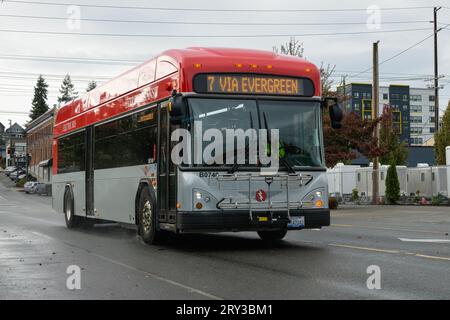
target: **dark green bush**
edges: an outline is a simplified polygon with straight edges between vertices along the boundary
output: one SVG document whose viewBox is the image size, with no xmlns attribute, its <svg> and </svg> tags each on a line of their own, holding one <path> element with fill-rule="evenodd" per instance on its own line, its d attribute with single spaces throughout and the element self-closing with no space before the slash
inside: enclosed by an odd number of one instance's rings
<svg viewBox="0 0 450 320">
<path fill-rule="evenodd" d="M 386 189 L 386 202 L 389 204 L 396 204 L 397 202 L 400 198 L 400 187 L 398 178 L 396 170 L 396 166 L 391 164 L 388 169 L 385 183 Z"/>
<path fill-rule="evenodd" d="M 432 205 L 434 206 L 438 206 L 444 204 L 447 199 L 446 198 L 446 197 L 439 193 L 437 196 L 433 196 L 431 202 Z"/>
<path fill-rule="evenodd" d="M 353 202 L 357 202 L 359 199 L 359 195 L 358 190 L 359 189 L 356 188 L 352 189 L 352 191 L 351 198 Z"/>
<path fill-rule="evenodd" d="M 27 180 L 25 179 L 27 178 L 21 178 L 23 179 L 19 179 L 16 183 L 16 186 L 19 187 L 23 187 Z"/>
</svg>

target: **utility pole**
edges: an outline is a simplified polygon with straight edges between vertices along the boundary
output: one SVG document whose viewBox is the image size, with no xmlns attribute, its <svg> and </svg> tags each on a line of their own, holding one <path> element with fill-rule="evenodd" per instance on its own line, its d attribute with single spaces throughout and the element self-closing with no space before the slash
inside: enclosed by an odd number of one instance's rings
<svg viewBox="0 0 450 320">
<path fill-rule="evenodd" d="M 8 162 L 10 162 L 6 164 L 7 167 L 12 165 L 12 143 L 11 134 L 12 120 L 10 119 L 8 119 L 9 125 L 9 132 L 8 136 L 9 140 L 9 153 Z"/>
<path fill-rule="evenodd" d="M 378 47 L 379 41 L 373 43 L 373 72 L 372 95 L 372 120 L 374 120 L 378 117 L 379 97 L 379 73 L 378 69 L 379 65 L 378 56 Z M 373 180 L 372 191 L 373 197 L 372 202 L 374 205 L 379 204 L 379 160 L 377 156 L 373 160 L 373 165 L 372 182 Z M 379 147 L 379 125 L 377 124 L 374 132 L 374 136 L 377 142 L 377 146 Z"/>
<path fill-rule="evenodd" d="M 433 8 L 434 26 L 434 79 L 435 101 L 435 131 L 438 132 L 439 128 L 439 85 L 438 64 L 438 33 L 441 29 L 437 29 L 437 12 L 442 8 L 440 7 L 435 7 Z"/>
</svg>

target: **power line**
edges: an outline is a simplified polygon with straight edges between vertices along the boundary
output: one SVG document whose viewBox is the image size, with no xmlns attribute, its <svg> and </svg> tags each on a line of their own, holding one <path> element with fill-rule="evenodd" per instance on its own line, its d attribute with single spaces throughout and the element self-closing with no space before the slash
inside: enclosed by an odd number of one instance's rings
<svg viewBox="0 0 450 320">
<path fill-rule="evenodd" d="M 11 33 L 45 34 L 50 35 L 61 35 L 94 36 L 117 37 L 142 37 L 165 38 L 256 38 L 279 37 L 284 37 L 295 36 L 299 37 L 320 36 L 330 36 L 366 34 L 394 33 L 401 32 L 429 31 L 429 28 L 413 28 L 411 29 L 383 30 L 373 31 L 340 32 L 320 33 L 287 34 L 263 34 L 243 35 L 239 34 L 233 35 L 190 35 L 168 34 L 127 34 L 105 33 L 92 33 L 70 32 L 41 31 L 27 30 L 18 30 L 0 29 L 0 32 Z"/>
<path fill-rule="evenodd" d="M 26 80 L 30 80 L 35 82 L 37 78 L 31 77 L 14 76 L 0 75 L 0 79 L 9 79 Z M 74 82 L 78 82 L 85 83 L 90 81 L 92 80 L 87 80 L 71 79 L 73 83 Z M 62 81 L 62 79 L 55 79 L 47 78 L 46 81 Z"/>
<path fill-rule="evenodd" d="M 43 56 L 8 54 L 0 54 L 0 59 L 13 60 L 27 60 L 38 61 L 51 62 L 74 63 L 94 64 L 117 65 L 134 65 L 143 62 L 139 60 L 131 60 L 111 59 L 89 58 L 67 57 Z"/>
<path fill-rule="evenodd" d="M 421 44 L 430 38 L 434 36 L 434 34 L 433 34 L 431 35 L 430 35 L 425 38 L 402 51 L 387 59 L 379 63 L 379 65 L 381 65 L 396 58 L 397 57 L 406 52 Z M 349 76 L 351 77 L 355 77 L 364 73 L 371 71 L 374 68 L 372 67 L 371 67 L 367 69 L 354 75 Z"/>
<path fill-rule="evenodd" d="M 380 72 L 380 76 L 381 74 L 392 75 L 396 75 L 413 76 L 417 76 L 430 77 L 434 75 L 430 74 L 423 74 L 409 73 L 391 72 Z M 358 71 L 340 70 L 335 70 L 335 72 L 344 74 L 351 73 L 358 73 Z M 368 71 L 364 73 L 368 73 L 370 71 Z"/>
<path fill-rule="evenodd" d="M 387 62 L 392 60 L 406 52 L 421 44 L 427 40 L 432 37 L 434 37 L 434 34 L 433 34 L 431 35 L 430 35 L 418 42 L 409 47 L 404 50 L 385 60 L 384 60 L 378 64 L 381 65 Z M 350 76 L 350 77 L 354 77 L 372 70 L 374 68 L 372 67 L 369 68 L 355 75 Z M 445 30 L 450 24 L 448 24 L 441 28 L 441 30 Z"/>
<path fill-rule="evenodd" d="M 368 8 L 347 8 L 325 9 L 292 9 L 294 8 L 286 9 L 220 9 L 198 8 L 149 7 L 143 6 L 119 6 L 109 5 L 87 4 L 68 3 L 31 1 L 15 0 L 9 0 L 4 2 L 39 5 L 58 6 L 65 6 L 65 7 L 74 5 L 79 7 L 94 8 L 122 9 L 145 10 L 173 11 L 194 12 L 260 12 L 275 13 L 308 12 L 355 12 L 362 11 L 366 12 Z M 379 10 L 388 11 L 409 10 L 429 9 L 433 7 L 425 6 L 417 6 L 413 7 L 380 7 Z"/>
<path fill-rule="evenodd" d="M 13 75 L 27 75 L 39 77 L 40 75 L 46 78 L 63 78 L 67 75 L 65 74 L 55 74 L 41 73 L 21 72 L 4 71 L 0 71 L 0 74 Z M 109 76 L 102 76 L 78 75 L 70 74 L 71 78 L 84 79 L 88 80 L 95 79 L 104 79 L 106 80 L 112 78 Z"/>
<path fill-rule="evenodd" d="M 119 23 L 132 23 L 155 24 L 187 25 L 218 25 L 241 26 L 306 26 L 351 25 L 367 25 L 367 21 L 361 22 L 299 22 L 301 23 L 293 22 L 276 23 L 268 22 L 253 23 L 245 22 L 225 22 L 185 21 L 172 21 L 150 20 L 129 20 L 107 19 L 85 18 L 79 18 L 80 21 L 98 22 Z M 68 17 L 42 16 L 16 15 L 8 14 L 0 14 L 0 17 L 35 19 L 54 20 L 62 20 L 67 21 Z M 383 25 L 392 24 L 405 24 L 428 23 L 430 22 L 427 20 L 417 20 L 413 21 L 383 21 Z"/>
</svg>

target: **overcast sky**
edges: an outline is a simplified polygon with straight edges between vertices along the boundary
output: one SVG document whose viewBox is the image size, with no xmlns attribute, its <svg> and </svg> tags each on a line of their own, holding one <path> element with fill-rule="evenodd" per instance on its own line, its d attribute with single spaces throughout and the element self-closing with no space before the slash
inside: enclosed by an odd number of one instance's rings
<svg viewBox="0 0 450 320">
<path fill-rule="evenodd" d="M 439 22 L 450 24 L 450 1 L 407 0 L 401 1 L 369 1 L 343 0 L 339 1 L 269 0 L 186 1 L 174 0 L 169 2 L 136 0 L 131 1 L 103 0 L 41 0 L 45 2 L 116 6 L 134 6 L 174 8 L 292 10 L 287 12 L 222 11 L 218 12 L 146 10 L 80 7 L 81 19 L 133 20 L 176 22 L 212 22 L 258 24 L 262 25 L 194 25 L 135 23 L 94 21 L 81 21 L 79 30 L 71 19 L 68 24 L 76 29 L 69 28 L 66 18 L 70 17 L 67 5 L 46 5 L 12 2 L 5 0 L 0 6 L 0 122 L 7 126 L 9 119 L 22 125 L 27 122 L 37 74 L 44 74 L 50 86 L 49 105 L 56 103 L 56 97 L 64 74 L 69 73 L 74 81 L 77 90 L 83 94 L 89 79 L 103 81 L 120 73 L 166 49 L 194 46 L 237 47 L 271 50 L 273 46 L 289 41 L 289 35 L 324 33 L 369 32 L 416 29 L 412 31 L 361 34 L 307 36 L 296 36 L 304 45 L 306 58 L 319 65 L 322 61 L 336 66 L 336 82 L 343 74 L 354 75 L 371 67 L 372 42 L 380 39 L 380 61 L 391 57 L 432 34 L 432 8 L 408 10 L 381 10 L 381 29 L 369 29 L 365 22 L 371 17 L 364 9 L 373 5 L 383 8 L 448 6 L 439 11 Z M 408 84 L 415 87 L 425 87 L 428 83 L 422 79 L 433 74 L 433 39 L 431 38 L 394 59 L 380 66 L 381 84 Z M 439 33 L 440 74 L 447 75 L 441 83 L 446 86 L 441 92 L 441 108 L 445 107 L 450 97 L 450 27 Z M 193 36 L 208 36 L 204 37 L 123 37 L 5 32 L 5 30 L 93 34 L 139 34 Z M 125 64 L 117 62 L 87 63 L 81 59 L 76 63 L 35 60 L 39 57 L 66 57 L 82 59 L 99 59 L 132 60 Z M 333 12 L 315 11 L 301 12 L 294 9 L 344 9 L 348 8 L 364 10 Z M 370 81 L 370 71 L 357 77 L 351 77 L 346 81 L 363 82 Z M 281 24 L 294 23 L 311 23 L 328 25 L 264 25 L 264 23 Z M 63 19 L 37 19 L 22 16 L 45 17 L 55 17 Z M 224 36 L 265 35 L 261 37 L 219 37 Z M 31 60 L 25 60 L 23 56 L 33 56 Z M 281 35 L 274 38 L 268 35 Z"/>
</svg>

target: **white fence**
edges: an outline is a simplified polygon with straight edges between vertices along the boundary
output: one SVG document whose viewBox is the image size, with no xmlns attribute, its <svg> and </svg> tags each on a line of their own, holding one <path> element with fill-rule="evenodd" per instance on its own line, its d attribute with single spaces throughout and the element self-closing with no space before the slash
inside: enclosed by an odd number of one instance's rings
<svg viewBox="0 0 450 320">
<path fill-rule="evenodd" d="M 400 194 L 405 197 L 414 196 L 419 196 L 429 198 L 440 195 L 445 197 L 449 197 L 450 173 L 450 166 L 430 166 L 419 165 L 418 167 L 408 168 L 405 166 L 397 166 L 396 168 L 400 186 Z M 329 193 L 339 196 L 344 202 L 351 199 L 352 191 L 356 189 L 360 197 L 370 199 L 373 193 L 372 187 L 373 185 L 373 167 L 363 167 L 339 164 L 335 167 L 327 170 Z M 381 165 L 378 170 L 379 194 L 383 198 L 385 195 L 385 185 L 387 173 L 389 166 L 385 165 Z"/>
</svg>

